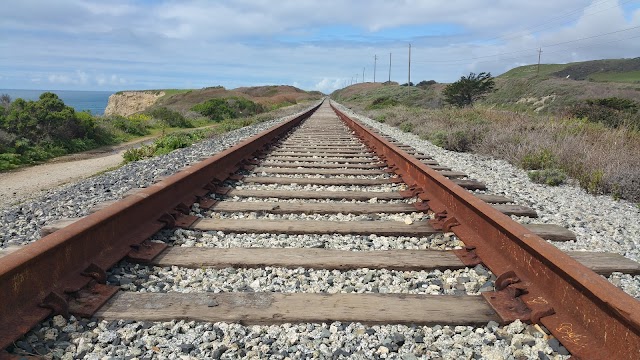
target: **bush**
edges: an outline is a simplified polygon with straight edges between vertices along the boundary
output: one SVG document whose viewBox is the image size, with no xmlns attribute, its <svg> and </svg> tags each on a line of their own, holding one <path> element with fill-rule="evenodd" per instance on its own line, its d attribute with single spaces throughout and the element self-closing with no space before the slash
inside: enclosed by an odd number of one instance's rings
<svg viewBox="0 0 640 360">
<path fill-rule="evenodd" d="M 399 127 L 402 131 L 407 132 L 411 132 L 413 129 L 413 123 L 409 122 L 402 122 Z"/>
<path fill-rule="evenodd" d="M 175 133 L 162 136 L 155 140 L 153 144 L 149 145 L 145 145 L 138 148 L 133 148 L 128 150 L 123 154 L 124 162 L 136 161 L 152 157 L 158 155 L 162 155 L 167 154 L 174 150 L 187 147 L 193 144 L 194 142 L 199 141 L 209 136 L 209 131 L 194 131 L 187 133 Z"/>
<path fill-rule="evenodd" d="M 464 130 L 458 130 L 453 132 L 441 131 L 433 132 L 429 137 L 429 139 L 434 145 L 439 146 L 447 150 L 459 152 L 467 152 L 471 151 L 474 142 L 478 140 L 471 132 Z"/>
<path fill-rule="evenodd" d="M 196 105 L 190 109 L 208 117 L 214 121 L 222 121 L 222 120 L 254 115 L 264 111 L 264 107 L 261 105 L 240 97 L 231 97 L 227 98 L 215 98 Z"/>
<path fill-rule="evenodd" d="M 534 170 L 529 172 L 528 175 L 531 181 L 536 183 L 545 184 L 552 186 L 557 186 L 563 184 L 568 176 L 560 169 L 554 168 L 549 169 L 539 170 Z"/>
<path fill-rule="evenodd" d="M 586 100 L 586 104 L 600 106 L 620 111 L 624 111 L 635 112 L 638 110 L 638 104 L 633 100 L 615 97 L 606 98 L 590 100 Z"/>
<path fill-rule="evenodd" d="M 438 83 L 434 80 L 430 80 L 426 81 L 427 80 L 423 80 L 416 84 L 416 88 L 417 87 L 425 89 L 433 85 Z"/>
<path fill-rule="evenodd" d="M 585 102 L 574 106 L 570 110 L 571 115 L 578 118 L 584 118 L 591 122 L 600 123 L 611 128 L 617 128 L 621 126 L 626 126 L 635 130 L 640 130 L 640 114 L 638 114 L 638 104 L 632 100 L 614 97 L 608 98 L 586 100 Z"/>
<path fill-rule="evenodd" d="M 171 110 L 165 107 L 158 107 L 160 108 L 155 108 L 149 112 L 149 115 L 154 118 L 161 121 L 165 124 L 170 127 L 185 128 L 192 128 L 194 125 L 181 114 L 179 112 Z"/>
<path fill-rule="evenodd" d="M 194 142 L 189 134 L 182 133 L 180 134 L 172 134 L 160 137 L 154 142 L 155 148 L 155 155 L 161 155 L 166 154 L 172 151 L 180 148 L 184 148 L 190 146 Z"/>
<path fill-rule="evenodd" d="M 374 100 L 368 107 L 366 108 L 371 110 L 376 109 L 381 109 L 396 106 L 399 104 L 399 101 L 395 99 L 387 97 L 382 97 Z"/>
<path fill-rule="evenodd" d="M 463 130 L 459 130 L 454 132 L 449 135 L 448 140 L 448 145 L 447 149 L 450 150 L 460 152 L 466 152 L 470 151 L 473 143 L 472 135 L 468 132 Z"/>
<path fill-rule="evenodd" d="M 521 165 L 523 169 L 530 170 L 538 170 L 551 168 L 555 165 L 557 161 L 555 155 L 548 149 L 543 149 L 538 152 L 528 154 L 524 155 L 521 161 Z"/>
<path fill-rule="evenodd" d="M 123 157 L 125 163 L 142 160 L 143 159 L 152 157 L 155 151 L 155 147 L 150 145 L 144 145 L 138 148 L 133 148 L 129 149 L 124 152 Z"/>
<path fill-rule="evenodd" d="M 133 117 L 129 119 L 118 115 L 111 115 L 106 121 L 111 124 L 115 128 L 124 132 L 124 133 L 136 136 L 144 136 L 150 134 L 149 127 L 150 127 L 148 122 L 137 117 Z"/>
<path fill-rule="evenodd" d="M 376 116 L 375 115 L 375 120 L 380 123 L 385 123 L 386 119 L 386 115 L 384 114 L 380 114 Z"/>
</svg>

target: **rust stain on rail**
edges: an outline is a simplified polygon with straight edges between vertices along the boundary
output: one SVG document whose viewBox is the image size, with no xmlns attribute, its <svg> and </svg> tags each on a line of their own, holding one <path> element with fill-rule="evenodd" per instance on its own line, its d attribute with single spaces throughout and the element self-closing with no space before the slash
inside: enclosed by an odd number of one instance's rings
<svg viewBox="0 0 640 360">
<path fill-rule="evenodd" d="M 242 162 L 249 159 L 310 116 L 320 105 L 306 112 L 243 141 L 232 147 L 144 189 L 135 196 L 130 196 L 88 216 L 27 246 L 0 259 L 0 350 L 6 347 L 52 313 L 73 313 L 74 309 L 83 309 L 78 313 L 86 316 L 102 302 L 99 294 L 111 295 L 112 291 L 96 284 L 106 282 L 104 271 L 128 255 L 134 246 L 134 251 L 149 237 L 166 225 L 175 223 L 174 215 L 192 204 L 242 166 Z"/>
<path fill-rule="evenodd" d="M 511 219 L 493 208 L 388 141 L 347 116 L 332 106 L 337 115 L 380 157 L 415 191 L 424 202 L 423 206 L 436 214 L 435 227 L 454 232 L 482 261 L 486 266 L 498 276 L 496 283 L 497 292 L 485 295 L 491 304 L 491 297 L 498 299 L 494 306 L 505 322 L 513 320 L 507 316 L 523 317 L 528 321 L 545 325 L 567 348 L 575 358 L 590 359 L 640 359 L 640 303 L 601 277 Z M 520 312 L 515 313 L 503 310 L 514 309 L 524 305 Z"/>
</svg>

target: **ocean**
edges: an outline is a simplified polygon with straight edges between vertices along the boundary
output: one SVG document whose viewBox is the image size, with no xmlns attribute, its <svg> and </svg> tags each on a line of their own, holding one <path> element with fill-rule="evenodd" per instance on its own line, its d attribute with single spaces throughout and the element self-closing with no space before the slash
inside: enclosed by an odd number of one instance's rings
<svg viewBox="0 0 640 360">
<path fill-rule="evenodd" d="M 89 111 L 94 115 L 103 115 L 108 102 L 108 98 L 115 92 L 107 91 L 81 91 L 59 90 L 29 90 L 7 89 L 0 89 L 0 94 L 8 94 L 12 100 L 19 98 L 26 100 L 37 100 L 42 93 L 47 92 L 51 92 L 56 94 L 63 100 L 65 104 L 72 107 L 77 111 Z"/>
</svg>

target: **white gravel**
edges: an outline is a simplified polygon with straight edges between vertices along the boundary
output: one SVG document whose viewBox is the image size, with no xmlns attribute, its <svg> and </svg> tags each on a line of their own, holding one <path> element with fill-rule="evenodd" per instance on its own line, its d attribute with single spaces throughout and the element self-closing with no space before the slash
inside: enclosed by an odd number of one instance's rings
<svg viewBox="0 0 640 360">
<path fill-rule="evenodd" d="M 529 222 L 558 224 L 567 228 L 577 234 L 577 241 L 567 242 L 550 242 L 561 249 L 567 251 L 572 250 L 610 252 L 617 253 L 635 261 L 640 261 L 640 208 L 635 204 L 622 200 L 615 200 L 608 196 L 598 196 L 590 195 L 577 186 L 565 185 L 554 187 L 533 183 L 528 179 L 527 172 L 512 165 L 505 161 L 474 154 L 453 152 L 436 146 L 412 134 L 354 113 L 349 109 L 337 104 L 344 111 L 368 126 L 392 137 L 401 142 L 430 155 L 441 164 L 466 173 L 471 178 L 481 179 L 487 186 L 491 193 L 512 198 L 516 204 L 529 206 L 538 212 L 539 218 L 533 220 L 529 218 L 513 217 L 517 221 L 525 223 Z M 615 274 L 608 279 L 614 284 L 636 298 L 640 298 L 640 276 L 632 276 Z M 614 277 L 620 281 L 613 281 Z"/>
<path fill-rule="evenodd" d="M 342 250 L 361 251 L 403 249 L 424 249 L 443 250 L 460 249 L 464 244 L 450 233 L 437 233 L 424 237 L 364 235 L 310 234 L 303 234 L 295 235 L 291 234 L 245 233 L 227 233 L 210 231 L 204 232 L 180 229 L 173 231 L 161 231 L 154 236 L 153 240 L 166 242 L 176 246 L 214 247 L 219 248 L 258 247 L 281 248 L 295 247 L 306 248 L 322 248 Z"/>
<path fill-rule="evenodd" d="M 290 269 L 278 267 L 251 268 L 197 269 L 183 268 L 175 266 L 167 267 L 148 267 L 142 265 L 124 263 L 110 271 L 108 281 L 113 285 L 119 285 L 122 290 L 144 292 L 178 292 L 182 293 L 205 292 L 219 293 L 224 292 L 269 292 L 292 293 L 392 293 L 446 295 L 478 295 L 481 291 L 493 291 L 495 277 L 479 264 L 477 272 L 473 269 L 422 271 L 409 271 L 357 269 L 346 271 L 302 268 Z"/>
</svg>

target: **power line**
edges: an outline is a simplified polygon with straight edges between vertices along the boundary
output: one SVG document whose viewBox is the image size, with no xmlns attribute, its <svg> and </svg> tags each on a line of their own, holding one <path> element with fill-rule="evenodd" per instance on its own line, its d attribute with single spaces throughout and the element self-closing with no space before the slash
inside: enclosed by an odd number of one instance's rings
<svg viewBox="0 0 640 360">
<path fill-rule="evenodd" d="M 538 49 L 530 48 L 532 49 L 526 49 L 494 54 L 490 55 L 479 56 L 465 59 L 443 60 L 439 60 L 417 61 L 420 63 L 442 63 L 459 62 L 463 62 L 480 59 L 512 54 L 517 53 L 523 52 L 527 52 Z M 587 37 L 562 42 L 548 45 L 544 45 L 541 47 L 547 48 L 576 42 L 595 38 L 613 34 L 632 30 L 640 28 L 640 26 L 636 26 L 627 28 L 607 33 L 600 34 Z"/>
<path fill-rule="evenodd" d="M 595 2 L 588 5 L 553 18 L 541 24 L 533 26 L 528 27 L 518 31 L 519 34 L 527 30 L 533 30 L 535 29 L 569 16 L 584 10 L 590 6 L 603 4 L 609 0 L 604 0 L 602 1 Z M 583 17 L 593 15 L 612 9 L 625 4 L 633 0 L 624 0 L 618 4 L 617 0 L 615 5 L 596 11 L 583 14 Z M 522 37 L 523 35 L 514 33 L 514 35 L 508 36 L 501 36 L 495 37 L 484 41 L 490 41 L 500 39 L 507 40 Z M 531 34 L 535 34 L 548 29 L 549 28 L 543 28 L 543 29 L 532 31 Z M 559 25 L 564 25 L 570 22 L 565 22 Z"/>
<path fill-rule="evenodd" d="M 605 45 L 617 42 L 630 40 L 633 39 L 640 38 L 640 35 L 630 37 L 621 39 L 612 40 L 605 42 L 593 44 L 583 45 L 582 46 L 566 48 L 553 51 L 545 51 L 546 54 L 553 54 L 566 52 L 570 50 L 574 50 L 588 47 L 592 47 L 600 45 Z M 515 60 L 535 56 L 533 52 L 538 50 L 534 49 L 528 54 L 518 56 L 506 58 L 501 58 L 500 61 L 511 60 Z M 481 60 L 474 63 L 489 63 L 494 62 L 497 60 Z M 452 65 L 459 66 L 462 64 L 449 64 Z"/>
</svg>

